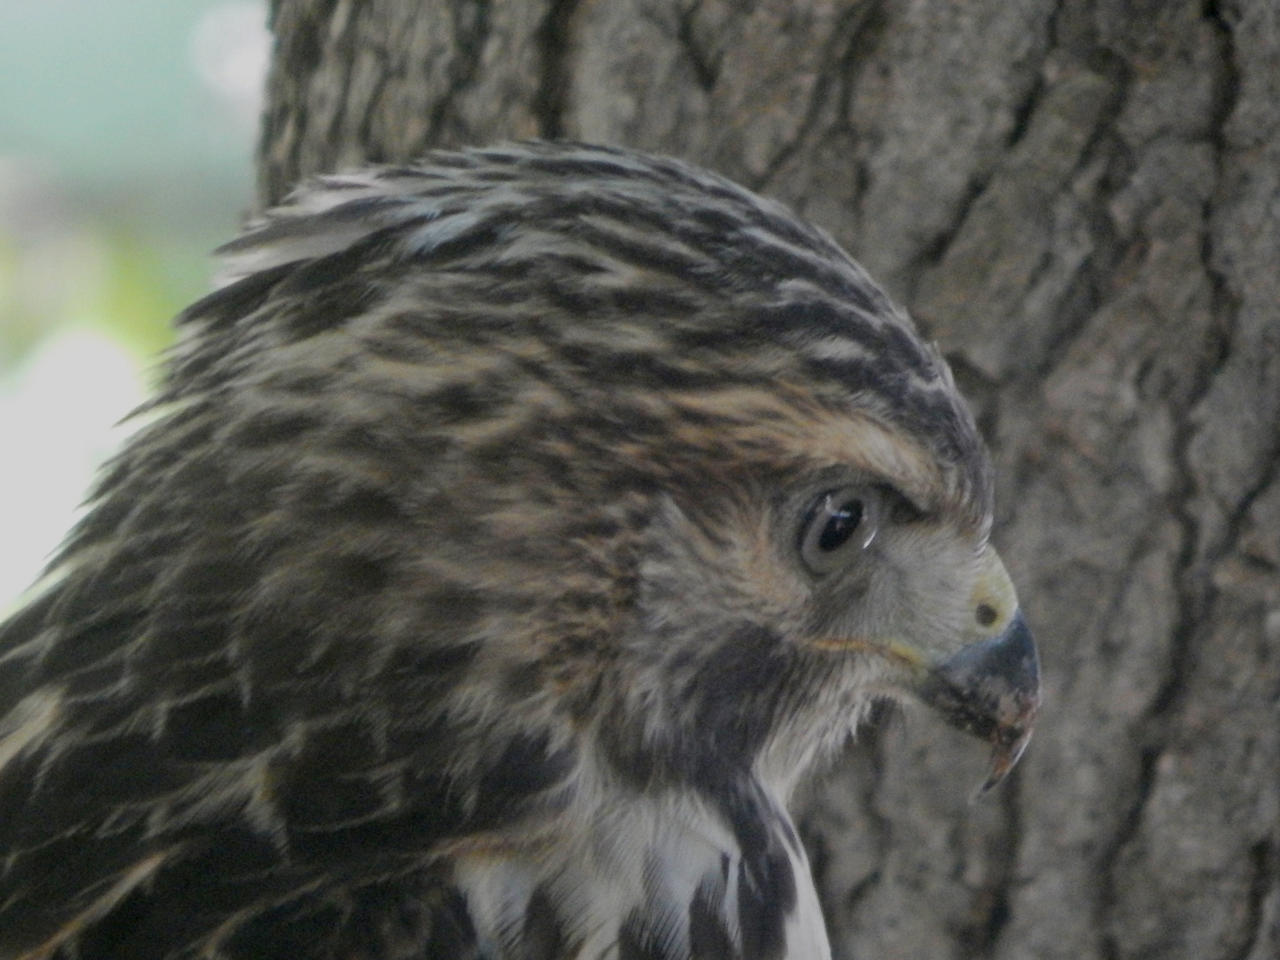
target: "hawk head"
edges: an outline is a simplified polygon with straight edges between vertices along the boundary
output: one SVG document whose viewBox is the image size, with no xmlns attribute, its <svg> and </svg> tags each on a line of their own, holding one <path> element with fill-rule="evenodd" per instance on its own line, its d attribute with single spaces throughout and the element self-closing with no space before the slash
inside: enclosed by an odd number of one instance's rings
<svg viewBox="0 0 1280 960">
<path fill-rule="evenodd" d="M 596 146 L 525 144 L 318 179 L 225 248 L 226 283 L 181 315 L 182 337 L 151 419 L 104 473 L 93 510 L 67 541 L 55 582 L 0 632 L 0 849 L 0 954 L 126 956 L 391 955 L 394 944 L 459 956 L 823 957 L 827 947 L 807 868 L 784 807 L 797 780 L 848 738 L 871 703 L 886 697 L 922 701 L 993 745 L 992 785 L 1018 760 L 1039 703 L 1036 651 L 990 533 L 992 488 L 988 457 L 942 358 L 831 239 L 734 184 L 676 161 Z"/>
</svg>

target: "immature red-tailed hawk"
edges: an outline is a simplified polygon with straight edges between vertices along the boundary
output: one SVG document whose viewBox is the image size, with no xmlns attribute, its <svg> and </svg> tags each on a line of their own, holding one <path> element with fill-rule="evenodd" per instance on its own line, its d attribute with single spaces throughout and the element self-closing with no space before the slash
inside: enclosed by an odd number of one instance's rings
<svg viewBox="0 0 1280 960">
<path fill-rule="evenodd" d="M 226 248 L 228 283 L 181 315 L 182 338 L 148 423 L 109 466 L 41 593 L 0 630 L 0 958 L 241 958 L 245 960 L 826 958 L 830 954 L 806 859 L 786 810 L 794 785 L 845 741 L 876 698 L 919 698 L 994 745 L 993 780 L 1005 774 L 1027 740 L 1038 697 L 1036 653 L 1003 566 L 987 540 L 992 511 L 989 461 L 941 357 L 832 240 L 735 185 L 679 162 L 614 149 L 537 144 L 429 156 L 423 163 L 318 179 Z"/>
</svg>

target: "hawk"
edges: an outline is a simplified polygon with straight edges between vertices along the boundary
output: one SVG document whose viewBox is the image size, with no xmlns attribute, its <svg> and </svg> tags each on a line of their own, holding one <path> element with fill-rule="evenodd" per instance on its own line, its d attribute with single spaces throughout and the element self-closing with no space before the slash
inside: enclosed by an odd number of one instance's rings
<svg viewBox="0 0 1280 960">
<path fill-rule="evenodd" d="M 1004 566 L 988 540 L 993 505 L 990 461 L 942 357 L 835 242 L 774 203 L 677 160 L 588 145 L 535 143 L 459 152 L 314 180 L 224 248 L 225 282 L 178 317 L 181 335 L 143 424 L 106 469 L 40 588 L 0 630 L 0 959 L 463 960 L 818 960 L 831 955 L 806 857 L 787 809 L 795 785 L 848 739 L 871 705 L 884 698 L 921 701 L 993 746 L 992 783 L 1013 766 L 1029 736 L 1039 697 L 1036 651 Z"/>
</svg>

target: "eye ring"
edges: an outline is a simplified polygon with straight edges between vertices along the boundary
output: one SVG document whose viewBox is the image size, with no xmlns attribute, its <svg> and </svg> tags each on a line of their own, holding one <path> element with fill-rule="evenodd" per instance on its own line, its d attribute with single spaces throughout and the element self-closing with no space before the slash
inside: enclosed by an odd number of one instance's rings
<svg viewBox="0 0 1280 960">
<path fill-rule="evenodd" d="M 881 500 L 875 489 L 850 486 L 827 491 L 818 496 L 806 514 L 800 529 L 799 550 L 802 562 L 813 574 L 825 574 L 848 562 L 849 555 L 869 548 L 879 529 Z"/>
</svg>

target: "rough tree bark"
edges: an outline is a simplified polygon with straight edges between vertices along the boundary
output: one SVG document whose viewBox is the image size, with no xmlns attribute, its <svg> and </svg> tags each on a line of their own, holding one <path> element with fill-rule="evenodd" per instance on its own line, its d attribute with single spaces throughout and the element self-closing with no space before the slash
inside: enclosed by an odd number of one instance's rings
<svg viewBox="0 0 1280 960">
<path fill-rule="evenodd" d="M 784 200 L 835 234 L 944 346 L 994 448 L 1000 477 L 998 540 L 1042 643 L 1047 701 L 1037 738 L 1014 780 L 991 799 L 968 802 L 982 764 L 969 744 L 915 715 L 879 727 L 807 802 L 805 822 L 839 958 L 899 958 L 1276 960 L 1280 955 L 1280 98 L 1280 6 L 1271 0 L 654 0 L 273 0 L 277 46 L 260 158 L 261 202 L 275 201 L 298 176 L 372 160 L 407 159 L 429 147 L 548 135 L 612 142 L 683 155 Z"/>
</svg>

